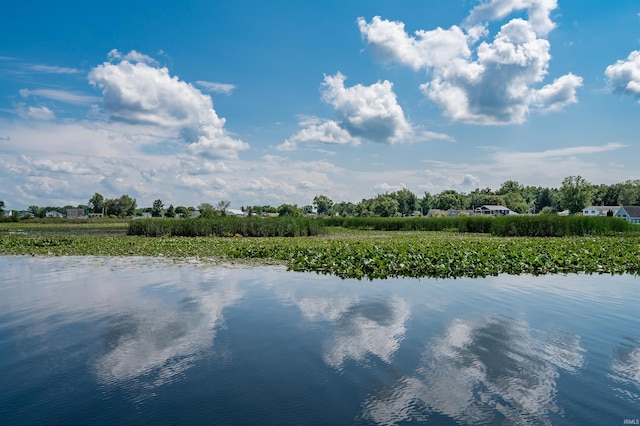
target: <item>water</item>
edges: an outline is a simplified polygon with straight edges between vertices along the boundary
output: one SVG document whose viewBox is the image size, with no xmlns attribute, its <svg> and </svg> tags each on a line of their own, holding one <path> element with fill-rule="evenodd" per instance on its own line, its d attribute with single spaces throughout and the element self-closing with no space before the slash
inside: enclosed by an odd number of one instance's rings
<svg viewBox="0 0 640 426">
<path fill-rule="evenodd" d="M 583 275 L 513 276 L 455 280 L 411 279 L 359 281 L 292 272 L 274 267 L 257 268 L 208 266 L 190 262 L 175 263 L 144 258 L 54 258 L 0 257 L 0 424 L 405 424 L 419 421 L 434 425 L 471 424 L 531 424 L 584 425 L 631 424 L 640 418 L 640 278 L 632 276 Z"/>
</svg>

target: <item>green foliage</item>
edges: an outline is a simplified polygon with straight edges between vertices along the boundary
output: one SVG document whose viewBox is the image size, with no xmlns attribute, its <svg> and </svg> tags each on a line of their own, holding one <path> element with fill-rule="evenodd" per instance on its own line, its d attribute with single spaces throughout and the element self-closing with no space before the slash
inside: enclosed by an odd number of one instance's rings
<svg viewBox="0 0 640 426">
<path fill-rule="evenodd" d="M 317 215 L 329 215 L 334 204 L 332 200 L 328 196 L 324 195 L 320 195 L 313 198 L 313 206 L 315 207 Z"/>
<path fill-rule="evenodd" d="M 88 206 L 92 213 L 103 213 L 103 209 L 105 208 L 105 202 L 104 197 L 100 194 L 96 192 L 90 199 L 88 202 Z"/>
<path fill-rule="evenodd" d="M 359 231 L 312 238 L 218 238 L 204 237 L 188 238 L 172 237 L 144 238 L 132 236 L 59 235 L 0 235 L 0 255 L 83 255 L 106 256 L 160 256 L 178 259 L 189 258 L 211 259 L 225 262 L 234 261 L 280 263 L 295 271 L 313 271 L 347 278 L 428 277 L 479 277 L 502 274 L 592 273 L 640 273 L 640 236 L 539 238 L 514 238 L 444 232 L 401 232 L 381 234 Z M 155 223 L 170 219 L 150 219 Z"/>
<path fill-rule="evenodd" d="M 599 235 L 611 235 L 611 234 L 637 231 L 636 227 L 628 222 L 617 218 L 605 217 L 567 216 L 543 215 L 536 216 L 502 217 L 495 221 L 491 229 L 492 235 L 505 236 L 553 237 Z"/>
<path fill-rule="evenodd" d="M 194 237 L 207 236 L 230 237 L 238 236 L 247 237 L 292 237 L 320 235 L 324 233 L 324 226 L 321 221 L 304 217 L 289 217 L 285 216 L 273 218 L 223 216 L 207 218 L 202 217 L 191 219 L 139 219 L 130 222 L 128 235 L 139 235 L 151 237 L 168 236 L 179 236 Z"/>
<path fill-rule="evenodd" d="M 385 231 L 440 231 L 453 229 L 463 233 L 488 233 L 499 236 L 559 237 L 565 236 L 606 235 L 629 232 L 631 233 L 639 231 L 636 226 L 618 218 L 604 217 L 565 216 L 549 215 L 531 215 L 496 217 L 485 215 L 476 215 L 472 216 L 415 218 L 387 218 L 375 217 L 327 218 L 323 220 L 326 226 L 341 226 L 345 228 L 355 229 Z"/>
<path fill-rule="evenodd" d="M 282 204 L 277 208 L 277 212 L 279 216 L 288 217 L 293 217 L 302 216 L 303 213 L 301 209 L 296 205 L 286 204 Z"/>
<path fill-rule="evenodd" d="M 121 218 L 129 216 L 133 216 L 135 214 L 136 206 L 137 205 L 136 200 L 128 195 L 124 194 L 122 196 L 116 199 L 107 199 L 104 204 L 105 204 L 105 213 L 109 216 L 119 217 Z"/>
<path fill-rule="evenodd" d="M 164 212 L 164 206 L 163 202 L 159 199 L 156 199 L 153 203 L 151 211 L 152 217 L 162 217 Z"/>
<path fill-rule="evenodd" d="M 568 176 L 563 181 L 560 190 L 561 207 L 568 210 L 572 213 L 578 213 L 585 207 L 591 203 L 591 200 L 593 189 L 590 183 L 580 176 Z"/>
</svg>

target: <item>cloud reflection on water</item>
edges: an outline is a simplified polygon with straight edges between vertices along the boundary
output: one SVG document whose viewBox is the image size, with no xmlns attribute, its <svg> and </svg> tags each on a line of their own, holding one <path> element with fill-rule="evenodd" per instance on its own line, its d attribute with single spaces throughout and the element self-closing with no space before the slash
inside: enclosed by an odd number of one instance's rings
<svg viewBox="0 0 640 426">
<path fill-rule="evenodd" d="M 324 345 L 323 358 L 326 364 L 339 370 L 347 360 L 362 362 L 370 355 L 375 356 L 387 363 L 391 362 L 393 356 L 398 349 L 406 331 L 405 324 L 410 315 L 410 308 L 406 301 L 396 296 L 390 296 L 389 298 L 360 301 L 356 298 L 304 298 L 298 302 L 298 306 L 306 318 L 312 321 L 329 321 L 334 325 L 335 331 L 333 335 Z"/>
<path fill-rule="evenodd" d="M 544 342 L 533 337 L 527 324 L 523 321 L 507 317 L 486 317 L 475 321 L 458 318 L 454 320 L 442 336 L 435 338 L 423 353 L 422 360 L 414 375 L 402 377 L 396 384 L 373 395 L 365 402 L 362 418 L 380 424 L 393 424 L 404 421 L 424 421 L 433 412 L 449 417 L 463 424 L 486 424 L 506 421 L 508 424 L 549 423 L 548 412 L 561 412 L 555 401 L 558 369 L 574 372 L 584 364 L 579 337 L 559 334 L 552 335 Z"/>
<path fill-rule="evenodd" d="M 213 346 L 216 330 L 223 320 L 223 309 L 236 303 L 244 295 L 237 287 L 237 283 L 229 273 L 225 278 L 218 276 L 209 276 L 206 281 L 216 285 L 189 285 L 180 290 L 187 291 L 188 295 L 180 300 L 176 306 L 166 303 L 160 305 L 148 303 L 149 295 L 142 297 L 138 309 L 119 314 L 109 319 L 108 329 L 105 335 L 104 352 L 95 360 L 94 369 L 99 381 L 106 384 L 125 384 L 129 381 L 142 382 L 144 387 L 156 387 L 172 381 L 190 367 L 207 350 Z M 174 290 L 181 287 L 176 283 Z"/>
<path fill-rule="evenodd" d="M 634 402 L 640 402 L 640 341 L 629 339 L 617 348 L 614 359 L 611 366 L 611 372 L 607 375 L 621 386 L 614 389 L 624 398 Z M 635 388 L 635 392 L 631 390 Z"/>
</svg>

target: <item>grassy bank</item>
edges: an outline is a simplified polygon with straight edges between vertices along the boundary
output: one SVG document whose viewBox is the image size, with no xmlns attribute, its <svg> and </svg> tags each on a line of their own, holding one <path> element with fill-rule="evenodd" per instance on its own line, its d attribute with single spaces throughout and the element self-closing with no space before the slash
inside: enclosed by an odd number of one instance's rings
<svg viewBox="0 0 640 426">
<path fill-rule="evenodd" d="M 268 238 L 166 237 L 149 238 L 136 236 L 56 235 L 15 235 L 1 234 L 0 239 L 0 255 L 84 255 L 107 256 L 158 256 L 178 258 L 205 258 L 228 262 L 273 263 L 285 265 L 292 270 L 332 274 L 345 278 L 382 278 L 399 276 L 414 277 L 479 277 L 501 274 L 594 273 L 640 273 L 640 236 L 574 237 L 552 238 L 506 237 L 450 232 L 375 232 L 334 230 L 323 236 L 298 238 L 277 237 Z"/>
</svg>

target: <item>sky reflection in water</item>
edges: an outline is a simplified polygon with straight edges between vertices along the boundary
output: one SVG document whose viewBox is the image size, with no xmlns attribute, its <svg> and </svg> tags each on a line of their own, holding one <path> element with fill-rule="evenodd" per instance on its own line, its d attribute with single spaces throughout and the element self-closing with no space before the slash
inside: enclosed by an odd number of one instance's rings
<svg viewBox="0 0 640 426">
<path fill-rule="evenodd" d="M 0 349 L 7 354 L 0 363 L 0 373 L 10 379 L 0 389 L 0 420 L 20 412 L 18 395 L 54 379 L 50 370 L 30 372 L 31 378 L 20 385 L 17 375 L 27 371 L 29 361 L 58 357 L 57 363 L 94 379 L 92 387 L 72 395 L 123 388 L 125 397 L 144 409 L 151 399 L 170 400 L 175 387 L 194 380 L 194 375 L 203 375 L 202 383 L 224 380 L 229 396 L 219 403 L 241 406 L 248 401 L 233 400 L 234 392 L 255 387 L 256 377 L 234 371 L 260 371 L 260 365 L 239 365 L 243 362 L 260 362 L 264 378 L 273 370 L 272 382 L 286 381 L 286 365 L 306 356 L 300 387 L 278 389 L 300 412 L 298 418 L 313 414 L 316 419 L 348 419 L 355 423 L 393 424 L 409 421 L 427 421 L 436 425 L 449 419 L 461 424 L 568 424 L 640 417 L 636 405 L 640 400 L 640 321 L 629 313 L 640 295 L 637 276 L 598 276 L 496 277 L 479 280 L 391 280 L 363 282 L 285 271 L 281 268 L 241 268 L 213 267 L 191 262 L 175 263 L 144 258 L 46 258 L 0 257 L 3 280 L 0 290 Z M 252 342 L 266 344 L 267 350 L 246 358 L 241 350 L 257 351 Z M 213 392 L 204 385 L 190 389 L 196 399 Z M 251 333 L 265 333 L 261 323 L 276 324 L 279 318 L 287 328 L 271 327 L 268 336 Z M 233 413 L 213 401 L 208 414 L 214 418 L 224 409 Z M 73 345 L 74 336 L 65 334 L 67 327 L 84 331 L 74 337 L 85 343 Z M 272 419 L 280 419 L 267 394 L 264 410 L 271 410 Z M 328 402 L 342 396 L 351 403 L 335 407 Z M 575 409 L 586 404 L 595 407 L 591 413 Z M 319 389 L 311 398 L 308 389 Z"/>
</svg>

